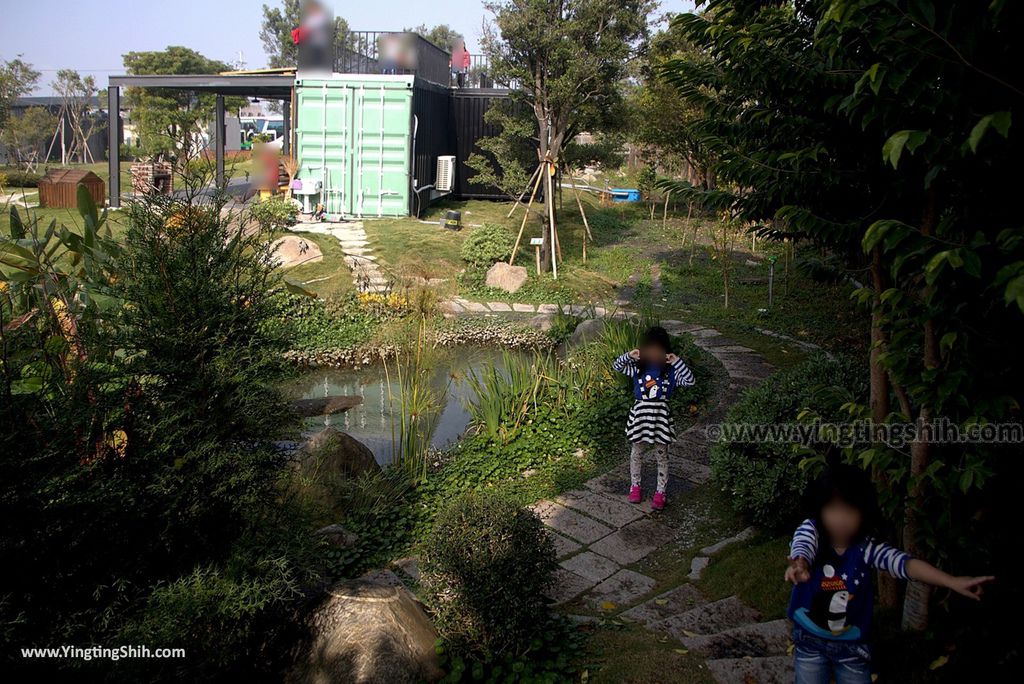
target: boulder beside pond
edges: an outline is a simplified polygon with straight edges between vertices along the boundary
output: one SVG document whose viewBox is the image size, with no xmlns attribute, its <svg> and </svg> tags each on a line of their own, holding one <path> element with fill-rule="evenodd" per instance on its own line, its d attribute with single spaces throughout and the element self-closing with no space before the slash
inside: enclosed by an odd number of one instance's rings
<svg viewBox="0 0 1024 684">
<path fill-rule="evenodd" d="M 300 417 L 312 417 L 330 415 L 346 411 L 363 403 L 363 397 L 358 395 L 336 395 L 323 397 L 300 399 L 292 401 L 292 407 Z"/>
<path fill-rule="evenodd" d="M 314 242 L 305 237 L 294 235 L 286 235 L 271 243 L 270 248 L 279 267 L 284 268 L 310 263 L 323 261 L 323 256 L 320 247 Z"/>
<path fill-rule="evenodd" d="M 578 325 L 570 337 L 568 341 L 569 346 L 574 347 L 594 341 L 602 335 L 606 327 L 606 322 L 602 319 L 596 318 L 582 321 Z"/>
<path fill-rule="evenodd" d="M 405 587 L 357 580 L 338 583 L 329 589 L 325 598 L 312 613 L 309 620 L 311 639 L 286 679 L 289 684 L 332 684 L 338 682 L 350 682 L 354 684 L 397 684 L 438 681 L 443 675 L 435 649 L 438 634 L 420 605 Z"/>
<path fill-rule="evenodd" d="M 321 472 L 335 472 L 354 477 L 369 471 L 381 469 L 371 450 L 353 437 L 332 427 L 328 426 L 310 438 L 299 450 L 300 462 L 303 468 L 314 467 Z"/>
<path fill-rule="evenodd" d="M 504 262 L 497 262 L 487 270 L 485 282 L 486 286 L 503 290 L 510 293 L 518 291 L 526 282 L 528 278 L 528 273 L 526 268 L 521 266 L 514 266 Z"/>
</svg>

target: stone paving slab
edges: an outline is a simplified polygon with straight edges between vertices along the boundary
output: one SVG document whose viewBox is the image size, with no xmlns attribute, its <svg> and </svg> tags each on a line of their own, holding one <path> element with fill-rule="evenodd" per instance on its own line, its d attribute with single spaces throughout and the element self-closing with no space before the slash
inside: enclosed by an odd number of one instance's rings
<svg viewBox="0 0 1024 684">
<path fill-rule="evenodd" d="M 511 312 L 512 310 L 509 304 L 501 302 L 489 302 L 485 305 L 492 311 L 497 312 Z"/>
<path fill-rule="evenodd" d="M 785 654 L 790 644 L 790 622 L 784 618 L 772 621 L 745 625 L 714 634 L 682 637 L 681 642 L 688 648 L 699 652 L 709 658 L 738 658 Z"/>
<path fill-rule="evenodd" d="M 590 551 L 585 551 L 564 560 L 560 563 L 561 567 L 589 580 L 600 582 L 614 574 L 621 568 L 613 561 Z"/>
<path fill-rule="evenodd" d="M 587 596 L 587 600 L 596 608 L 614 610 L 614 608 L 607 608 L 606 604 L 614 604 L 615 608 L 635 603 L 652 590 L 656 585 L 656 580 L 631 570 L 622 569 L 593 588 Z"/>
<path fill-rule="evenodd" d="M 793 658 L 789 656 L 772 656 L 768 657 L 744 658 L 729 658 L 709 660 L 706 664 L 710 673 L 717 683 L 724 684 L 748 683 L 753 684 L 791 684 L 794 680 Z"/>
<path fill-rule="evenodd" d="M 703 556 L 696 556 L 691 561 L 691 568 L 687 578 L 692 581 L 696 581 L 700 579 L 704 571 L 710 562 L 710 558 Z"/>
<path fill-rule="evenodd" d="M 670 455 L 669 466 L 670 475 L 688 480 L 696 484 L 703 484 L 711 479 L 711 470 L 708 466 L 689 459 Z"/>
<path fill-rule="evenodd" d="M 624 463 L 602 475 L 585 482 L 584 487 L 594 492 L 619 497 L 625 496 L 629 490 L 629 470 L 628 463 Z"/>
<path fill-rule="evenodd" d="M 551 538 L 555 546 L 556 558 L 563 558 L 577 551 L 582 548 L 581 544 L 564 536 L 548 530 L 548 534 Z"/>
<path fill-rule="evenodd" d="M 517 312 L 526 313 L 535 313 L 536 309 L 534 305 L 523 303 L 513 303 L 512 306 L 513 311 Z"/>
<path fill-rule="evenodd" d="M 588 544 L 596 541 L 612 533 L 613 529 L 593 519 L 554 502 L 544 502 L 546 505 L 535 511 L 545 525 L 572 539 Z"/>
<path fill-rule="evenodd" d="M 615 528 L 621 527 L 644 516 L 643 512 L 637 507 L 624 500 L 617 500 L 586 490 L 575 490 L 556 497 L 555 501 L 573 509 L 584 513 Z"/>
<path fill-rule="evenodd" d="M 591 546 L 591 550 L 610 558 L 622 565 L 627 565 L 637 562 L 662 545 L 671 541 L 674 537 L 672 530 L 649 518 L 645 518 L 627 525 Z"/>
<path fill-rule="evenodd" d="M 537 313 L 549 313 L 553 314 L 560 313 L 561 309 L 558 305 L 552 304 L 541 304 L 537 306 Z"/>
<path fill-rule="evenodd" d="M 721 600 L 697 606 L 680 614 L 671 616 L 652 626 L 655 631 L 666 631 L 678 640 L 697 635 L 711 635 L 752 623 L 760 619 L 760 614 L 754 609 L 747 606 L 735 595 Z"/>
<path fill-rule="evenodd" d="M 554 582 L 545 595 L 556 605 L 569 601 L 591 588 L 595 583 L 563 568 L 557 568 L 553 574 Z"/>
<path fill-rule="evenodd" d="M 648 626 L 658 623 L 674 615 L 685 612 L 705 603 L 705 601 L 699 591 L 691 584 L 687 583 L 654 597 L 622 613 L 620 617 L 643 623 Z"/>
<path fill-rule="evenodd" d="M 405 558 L 399 559 L 393 562 L 393 565 L 398 568 L 411 579 L 415 582 L 420 582 L 421 574 L 419 567 L 419 559 L 413 556 Z"/>
</svg>

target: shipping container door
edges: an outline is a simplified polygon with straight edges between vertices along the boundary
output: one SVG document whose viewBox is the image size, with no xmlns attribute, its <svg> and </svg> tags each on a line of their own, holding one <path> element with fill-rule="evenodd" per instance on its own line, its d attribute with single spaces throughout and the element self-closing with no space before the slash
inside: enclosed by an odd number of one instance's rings
<svg viewBox="0 0 1024 684">
<path fill-rule="evenodd" d="M 320 180 L 322 184 L 321 200 L 324 204 L 328 214 L 349 214 L 348 200 L 351 177 L 350 170 L 351 92 L 348 88 L 334 86 L 326 81 L 304 85 L 299 89 L 298 102 L 298 126 L 296 132 L 297 157 L 300 164 L 300 178 Z"/>
<path fill-rule="evenodd" d="M 403 216 L 409 213 L 411 134 L 411 111 L 412 91 L 407 83 L 384 82 L 376 83 L 371 81 L 354 86 L 353 95 L 355 111 L 353 157 L 354 196 L 351 214 L 358 216 Z"/>
</svg>

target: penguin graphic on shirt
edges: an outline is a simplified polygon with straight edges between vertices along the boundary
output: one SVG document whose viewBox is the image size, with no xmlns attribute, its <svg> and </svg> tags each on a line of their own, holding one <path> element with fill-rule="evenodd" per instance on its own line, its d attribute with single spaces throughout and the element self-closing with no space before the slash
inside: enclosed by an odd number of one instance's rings
<svg viewBox="0 0 1024 684">
<path fill-rule="evenodd" d="M 822 569 L 823 575 L 820 585 L 820 589 L 813 598 L 809 616 L 815 624 L 837 636 L 849 629 L 847 622 L 847 614 L 849 602 L 855 597 L 849 590 L 845 581 L 836 575 L 835 567 L 827 563 Z"/>
<path fill-rule="evenodd" d="M 667 382 L 667 378 L 656 373 L 644 372 L 637 379 L 640 400 L 654 400 L 660 398 L 665 398 L 668 392 Z"/>
</svg>

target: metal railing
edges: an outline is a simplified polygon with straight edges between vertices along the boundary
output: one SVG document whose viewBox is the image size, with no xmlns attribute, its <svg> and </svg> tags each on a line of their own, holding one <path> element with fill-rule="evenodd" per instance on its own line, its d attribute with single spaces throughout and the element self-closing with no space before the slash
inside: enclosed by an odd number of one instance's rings
<svg viewBox="0 0 1024 684">
<path fill-rule="evenodd" d="M 347 34 L 335 52 L 335 70 L 340 73 L 357 74 L 414 74 L 434 83 L 447 86 L 451 79 L 450 54 L 417 34 L 409 32 L 367 31 L 352 31 Z"/>
</svg>

